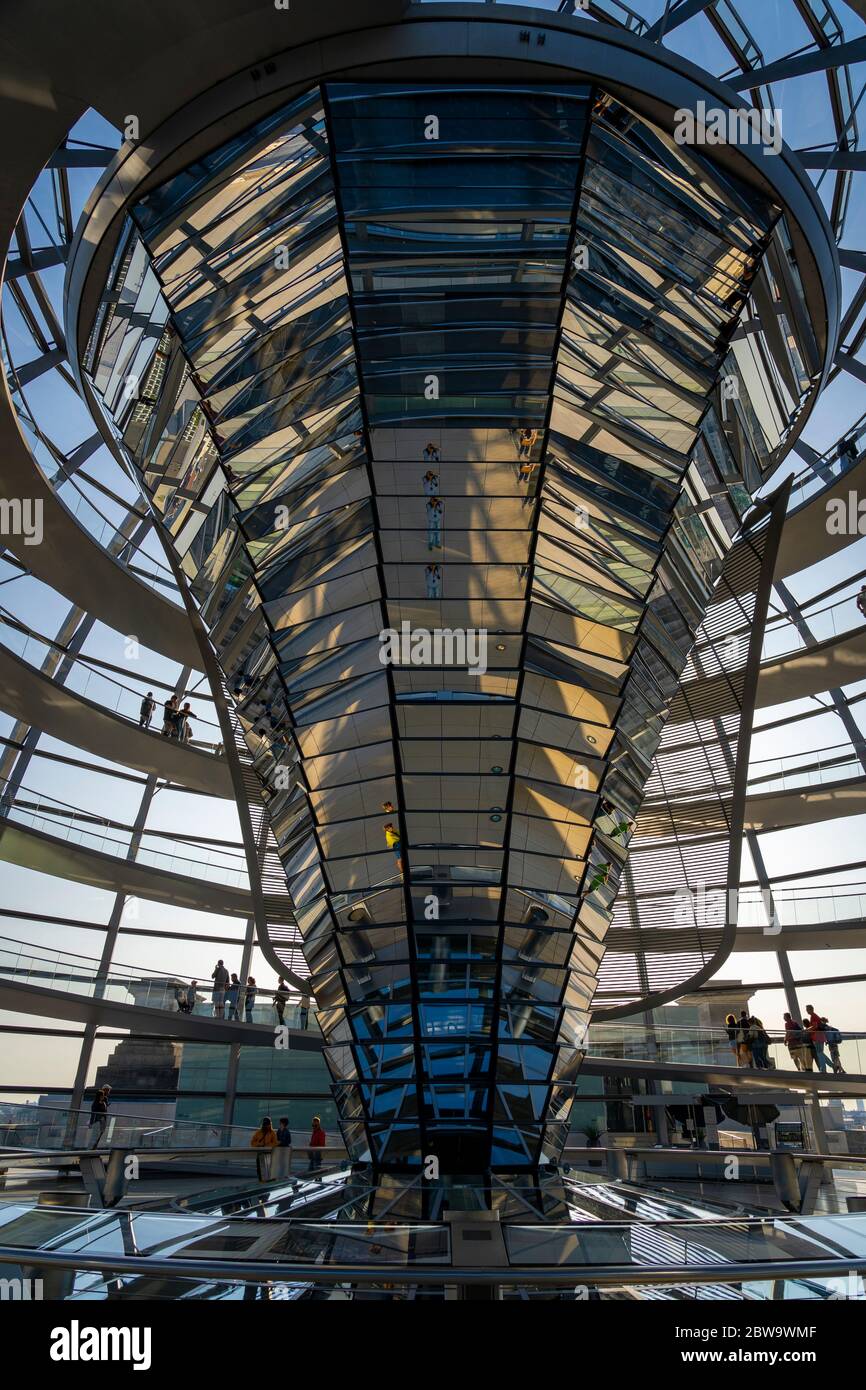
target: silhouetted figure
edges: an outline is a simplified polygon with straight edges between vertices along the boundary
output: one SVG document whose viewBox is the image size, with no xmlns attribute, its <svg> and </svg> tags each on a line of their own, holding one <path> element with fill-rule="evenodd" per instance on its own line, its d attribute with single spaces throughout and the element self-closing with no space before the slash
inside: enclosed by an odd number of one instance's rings
<svg viewBox="0 0 866 1390">
<path fill-rule="evenodd" d="M 148 691 L 146 695 L 142 700 L 139 717 L 139 727 L 146 729 L 150 728 L 151 720 L 156 708 L 156 703 L 153 697 L 153 691 Z"/>
<path fill-rule="evenodd" d="M 109 1098 L 111 1089 L 110 1085 L 105 1085 L 97 1093 L 92 1104 L 90 1118 L 90 1128 L 96 1127 L 96 1137 L 91 1145 L 93 1149 L 97 1148 L 105 1133 L 108 1123 Z"/>
<path fill-rule="evenodd" d="M 229 973 L 225 967 L 223 961 L 219 960 L 215 969 L 212 973 L 213 987 L 213 999 L 214 1017 L 224 1018 L 225 991 L 229 983 Z"/>
<path fill-rule="evenodd" d="M 226 1002 L 228 1010 L 227 1017 L 230 1020 L 240 1021 L 240 1014 L 238 1008 L 241 986 L 237 973 L 233 973 L 229 984 L 226 991 Z"/>
</svg>

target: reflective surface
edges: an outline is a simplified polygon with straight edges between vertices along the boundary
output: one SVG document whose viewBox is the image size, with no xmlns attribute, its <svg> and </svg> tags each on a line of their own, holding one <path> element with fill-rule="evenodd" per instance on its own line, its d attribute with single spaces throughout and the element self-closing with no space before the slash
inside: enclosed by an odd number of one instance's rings
<svg viewBox="0 0 866 1390">
<path fill-rule="evenodd" d="M 812 384 L 821 354 L 802 314 L 786 346 L 757 331 L 731 339 L 741 312 L 800 294 L 781 209 L 590 88 L 398 87 L 334 85 L 307 94 L 168 182 L 136 207 L 88 346 L 87 365 L 172 543 L 211 633 L 257 765 L 305 949 L 350 1153 L 381 1166 L 417 1168 L 430 1152 L 452 1173 L 533 1168 L 561 1149 L 606 931 L 632 839 L 642 859 L 637 881 L 682 858 L 665 780 L 699 730 L 687 705 L 673 708 L 664 751 L 661 730 L 740 521 Z M 727 720 L 689 788 L 714 800 L 701 876 L 725 883 L 744 652 L 730 659 Z M 745 546 L 716 592 L 708 640 L 754 621 L 760 550 Z M 680 953 L 685 975 L 718 946 L 710 929 Z M 618 963 L 604 998 L 651 991 Z M 751 397 L 772 379 L 774 408 L 756 411 Z M 641 911 L 629 884 L 618 895 L 619 912 Z M 382 644 L 403 631 L 431 641 Z"/>
</svg>

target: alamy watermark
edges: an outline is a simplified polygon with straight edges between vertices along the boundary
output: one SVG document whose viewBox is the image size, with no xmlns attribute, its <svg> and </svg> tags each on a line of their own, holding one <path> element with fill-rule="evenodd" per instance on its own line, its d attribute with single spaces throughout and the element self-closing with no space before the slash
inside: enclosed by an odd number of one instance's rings
<svg viewBox="0 0 866 1390">
<path fill-rule="evenodd" d="M 444 667 L 465 668 L 474 675 L 484 675 L 488 669 L 487 658 L 488 633 L 486 629 L 460 628 L 413 629 L 408 621 L 404 619 L 399 630 L 391 628 L 382 630 L 379 635 L 379 661 L 383 666 L 392 665 L 440 668 Z"/>
<path fill-rule="evenodd" d="M 696 103 L 696 110 L 680 108 L 675 112 L 674 139 L 678 145 L 698 146 L 727 144 L 732 146 L 755 145 L 761 146 L 763 155 L 778 155 L 782 148 L 782 112 L 777 108 L 735 108 L 711 107 L 702 99 Z"/>
<path fill-rule="evenodd" d="M 782 930 L 782 925 L 776 914 L 771 889 L 761 889 L 757 900 L 753 890 L 732 889 L 728 890 L 707 888 L 700 883 L 696 889 L 682 888 L 677 890 L 674 895 L 673 921 L 679 926 L 719 927 L 727 924 L 736 925 L 742 920 L 745 909 L 754 910 L 759 901 L 767 921 L 759 927 L 763 934 L 769 936 L 778 935 Z"/>
<path fill-rule="evenodd" d="M 134 1372 L 150 1369 L 152 1332 L 149 1327 L 82 1326 L 78 1319 L 73 1319 L 68 1327 L 56 1327 L 51 1331 L 50 1360 L 57 1362 L 127 1361 L 132 1363 Z"/>
<path fill-rule="evenodd" d="M 855 490 L 849 490 L 846 496 L 831 498 L 826 501 L 826 530 L 828 535 L 844 535 L 849 536 L 866 535 L 866 498 L 861 499 Z"/>
<path fill-rule="evenodd" d="M 23 536 L 25 545 L 41 545 L 44 536 L 43 513 L 43 499 L 23 498 L 0 498 L 0 536 Z"/>
<path fill-rule="evenodd" d="M 43 1301 L 43 1280 L 17 1277 L 11 1278 L 0 1278 L 0 1302 L 11 1301 Z"/>
</svg>

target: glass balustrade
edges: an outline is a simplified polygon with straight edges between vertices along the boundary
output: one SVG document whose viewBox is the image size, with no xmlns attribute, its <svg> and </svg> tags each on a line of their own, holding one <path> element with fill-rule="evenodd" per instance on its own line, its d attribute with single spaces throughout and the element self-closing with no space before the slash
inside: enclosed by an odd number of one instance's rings
<svg viewBox="0 0 866 1390">
<path fill-rule="evenodd" d="M 190 981 L 174 976 L 165 976 L 115 967 L 107 974 L 100 972 L 96 960 L 61 952 L 52 952 L 0 937 L 0 979 L 41 988 L 124 1004 L 165 1010 L 171 1013 L 207 1018 L 216 1017 L 211 980 L 199 982 L 193 1006 L 189 1007 Z M 248 1020 L 243 995 L 237 1008 L 243 1020 L 274 1027 L 279 1021 L 271 989 L 258 988 L 256 1000 Z M 312 999 L 305 1008 L 298 994 L 290 994 L 284 1008 L 283 1023 L 291 1029 L 315 1028 L 316 1007 Z M 222 1016 L 228 1019 L 229 1005 L 225 1003 Z"/>
<path fill-rule="evenodd" d="M 138 724 L 140 706 L 148 688 L 143 682 L 140 689 L 131 687 L 88 665 L 82 657 L 72 661 L 63 686 L 72 694 L 82 696 L 106 711 Z M 23 631 L 0 614 L 0 643 L 36 670 L 42 672 L 45 662 L 53 654 L 66 657 L 62 652 L 36 635 Z M 193 747 L 211 749 L 222 747 L 221 730 L 216 722 L 195 713 L 193 725 L 194 737 L 189 741 Z M 162 727 L 162 706 L 165 696 L 164 692 L 155 695 L 157 706 L 149 732 L 159 735 Z M 197 692 L 194 698 L 203 699 L 207 698 Z"/>
<path fill-rule="evenodd" d="M 861 779 L 864 775 L 863 761 L 848 743 L 808 752 L 795 753 L 772 759 L 764 759 L 750 764 L 748 791 L 752 795 L 774 792 L 807 789 L 841 781 Z"/>
<path fill-rule="evenodd" d="M 696 1064 L 731 1068 L 737 1066 L 736 1051 L 724 1028 L 710 1029 L 693 1026 L 674 1027 L 659 1025 L 650 1030 L 641 1024 L 592 1023 L 589 1031 L 588 1054 L 594 1056 L 664 1063 Z M 785 1042 L 783 1033 L 767 1029 L 771 1042 L 768 1052 L 771 1069 L 791 1073 L 822 1070 L 818 1056 L 792 1055 Z M 839 1074 L 863 1076 L 866 1072 L 866 1034 L 843 1034 L 843 1040 L 838 1046 Z M 823 1050 L 826 1074 L 833 1075 L 834 1065 L 829 1044 L 824 1043 Z M 766 1069 L 746 1066 L 738 1069 L 751 1072 Z"/>
<path fill-rule="evenodd" d="M 128 858 L 132 832 L 116 827 L 99 828 L 98 820 L 92 813 L 80 812 L 50 798 L 19 788 L 17 800 L 8 808 L 7 817 L 9 821 L 86 849 L 123 858 Z M 248 888 L 249 881 L 243 854 L 191 844 L 181 845 L 181 849 L 162 850 L 144 842 L 149 832 L 145 831 L 136 851 L 135 862 L 161 870 L 231 887 Z M 166 840 L 174 846 L 179 841 L 166 835 Z"/>
<path fill-rule="evenodd" d="M 863 627 L 864 619 L 857 606 L 855 592 L 850 595 L 813 611 L 805 604 L 805 610 L 801 615 L 809 633 L 808 639 L 792 621 L 770 620 L 766 629 L 762 651 L 762 661 L 766 662 L 842 636 Z"/>
</svg>

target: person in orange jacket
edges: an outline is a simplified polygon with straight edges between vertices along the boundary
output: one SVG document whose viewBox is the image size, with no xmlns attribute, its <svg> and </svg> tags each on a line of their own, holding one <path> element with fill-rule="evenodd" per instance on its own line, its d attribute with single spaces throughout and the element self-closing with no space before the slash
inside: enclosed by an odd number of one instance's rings
<svg viewBox="0 0 866 1390">
<path fill-rule="evenodd" d="M 265 1116 L 262 1120 L 260 1126 L 252 1136 L 251 1145 L 254 1149 L 270 1150 L 278 1146 L 277 1135 L 273 1128 L 271 1117 Z M 257 1157 L 257 1174 L 260 1181 L 265 1181 L 269 1175 L 270 1162 L 264 1163 L 260 1153 Z"/>
<path fill-rule="evenodd" d="M 260 1127 L 254 1133 L 251 1140 L 251 1146 L 255 1148 L 273 1148 L 278 1144 L 276 1133 L 273 1128 L 271 1118 L 267 1116 L 262 1119 Z"/>
</svg>

